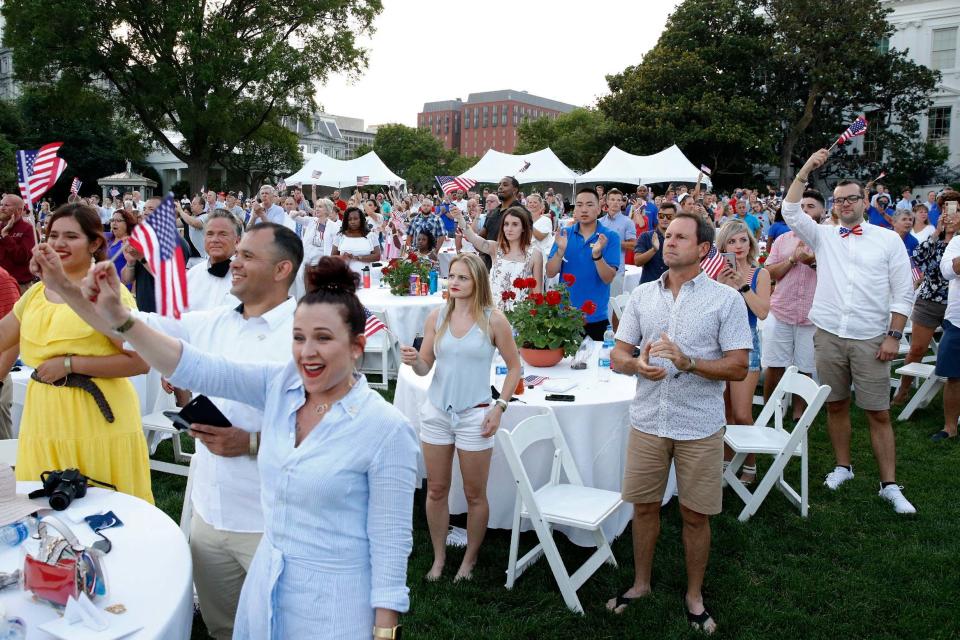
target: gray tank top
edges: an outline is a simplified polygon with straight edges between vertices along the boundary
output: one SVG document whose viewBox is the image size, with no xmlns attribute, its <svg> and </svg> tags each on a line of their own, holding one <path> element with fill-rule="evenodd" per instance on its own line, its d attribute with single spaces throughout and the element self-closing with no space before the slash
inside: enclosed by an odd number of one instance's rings
<svg viewBox="0 0 960 640">
<path fill-rule="evenodd" d="M 489 336 L 481 331 L 475 322 L 463 337 L 457 338 L 452 334 L 449 325 L 435 345 L 436 358 L 434 366 L 434 375 L 428 391 L 428 399 L 436 408 L 446 412 L 460 412 L 491 400 L 490 383 L 490 374 L 495 348 Z M 440 327 L 446 314 L 446 307 L 438 314 L 436 328 Z M 491 313 L 489 309 L 486 312 L 488 322 Z"/>
</svg>

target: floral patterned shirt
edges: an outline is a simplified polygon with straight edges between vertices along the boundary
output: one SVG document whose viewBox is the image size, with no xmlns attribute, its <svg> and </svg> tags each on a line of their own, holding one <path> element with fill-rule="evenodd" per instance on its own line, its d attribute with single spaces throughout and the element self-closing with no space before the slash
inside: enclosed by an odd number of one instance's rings
<svg viewBox="0 0 960 640">
<path fill-rule="evenodd" d="M 943 277 L 939 266 L 947 244 L 939 239 L 938 235 L 933 235 L 923 242 L 916 248 L 913 258 L 915 264 L 922 272 L 924 276 L 917 293 L 918 298 L 946 305 L 948 294 L 948 283 Z"/>
<path fill-rule="evenodd" d="M 496 258 L 493 263 L 490 278 L 491 287 L 494 303 L 498 309 L 505 312 L 511 309 L 515 301 L 523 300 L 527 295 L 527 289 L 517 290 L 513 289 L 513 283 L 516 278 L 524 278 L 533 277 L 533 253 L 535 249 L 532 243 L 527 249 L 525 260 L 521 262 L 507 259 L 502 250 L 498 246 Z M 504 299 L 503 293 L 512 291 L 516 294 L 516 298 Z"/>
</svg>

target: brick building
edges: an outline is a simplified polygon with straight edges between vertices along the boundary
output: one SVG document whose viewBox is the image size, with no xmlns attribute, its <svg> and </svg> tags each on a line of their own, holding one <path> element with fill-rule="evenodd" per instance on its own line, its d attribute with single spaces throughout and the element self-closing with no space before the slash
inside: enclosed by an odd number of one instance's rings
<svg viewBox="0 0 960 640">
<path fill-rule="evenodd" d="M 454 149 L 464 156 L 481 156 L 490 148 L 506 153 L 513 153 L 517 143 L 517 130 L 521 122 L 542 117 L 555 118 L 558 114 L 571 112 L 576 106 L 514 90 L 500 90 L 470 94 L 465 102 L 459 99 L 424 103 L 423 112 L 418 114 L 418 127 L 427 129 L 449 149 Z"/>
</svg>

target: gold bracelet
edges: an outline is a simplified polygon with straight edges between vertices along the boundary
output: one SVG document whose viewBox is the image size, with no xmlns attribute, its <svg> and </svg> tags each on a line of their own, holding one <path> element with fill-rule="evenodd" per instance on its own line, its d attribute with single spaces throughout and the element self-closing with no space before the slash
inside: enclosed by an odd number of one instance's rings
<svg viewBox="0 0 960 640">
<path fill-rule="evenodd" d="M 793 180 L 798 181 L 805 183 L 809 182 L 808 181 L 808 176 L 801 177 L 798 173 Z"/>
<path fill-rule="evenodd" d="M 72 368 L 72 355 L 67 355 L 64 359 L 64 367 L 65 371 L 68 375 L 73 373 Z"/>
<path fill-rule="evenodd" d="M 258 455 L 259 445 L 258 432 L 250 432 L 249 453 L 250 456 L 255 457 Z"/>
</svg>

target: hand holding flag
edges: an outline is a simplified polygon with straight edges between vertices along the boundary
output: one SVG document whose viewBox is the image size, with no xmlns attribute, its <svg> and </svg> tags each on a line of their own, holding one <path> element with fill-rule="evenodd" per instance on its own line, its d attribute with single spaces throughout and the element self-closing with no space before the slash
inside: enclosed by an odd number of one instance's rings
<svg viewBox="0 0 960 640">
<path fill-rule="evenodd" d="M 143 254 L 148 266 L 155 277 L 156 307 L 161 316 L 179 318 L 181 313 L 188 307 L 185 259 L 178 240 L 174 197 L 171 192 L 151 214 L 135 227 L 129 238 L 129 244 Z"/>
</svg>

